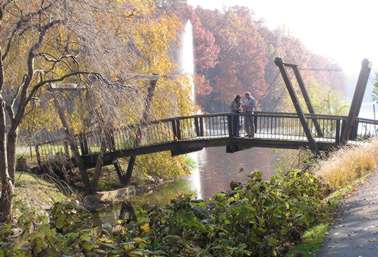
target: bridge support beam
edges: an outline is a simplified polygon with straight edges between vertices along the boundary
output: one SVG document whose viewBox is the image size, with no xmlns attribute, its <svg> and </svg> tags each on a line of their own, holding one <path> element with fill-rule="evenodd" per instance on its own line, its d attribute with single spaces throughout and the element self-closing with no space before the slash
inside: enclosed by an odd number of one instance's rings
<svg viewBox="0 0 378 257">
<path fill-rule="evenodd" d="M 53 95 L 54 104 L 56 109 L 57 109 L 58 114 L 63 126 L 66 138 L 73 154 L 74 159 L 79 169 L 82 181 L 84 184 L 88 193 L 94 193 L 95 189 L 90 182 L 90 180 L 88 174 L 87 169 L 83 161 L 82 156 L 80 153 L 75 141 L 72 130 L 66 118 L 63 108 L 62 108 L 58 99 L 56 95 Z"/>
<path fill-rule="evenodd" d="M 282 59 L 278 57 L 276 57 L 274 61 L 275 63 L 279 69 L 286 86 L 294 106 L 301 123 L 305 134 L 309 143 L 310 149 L 314 155 L 320 155 L 319 150 L 316 141 L 315 141 L 309 128 L 305 117 L 302 109 L 300 105 L 294 89 L 289 77 L 285 68 L 285 65 Z"/>
<path fill-rule="evenodd" d="M 308 93 L 305 86 L 303 79 L 300 73 L 297 65 L 291 65 L 292 68 L 294 72 L 294 74 L 296 78 L 301 91 L 304 99 L 307 106 L 307 108 L 310 114 L 315 115 L 315 112 Z M 314 124 L 318 137 L 323 137 L 323 133 L 321 128 L 319 124 L 317 119 L 314 117 L 312 120 Z"/>
<path fill-rule="evenodd" d="M 132 175 L 136 160 L 136 156 L 131 156 L 129 159 L 127 169 L 125 174 L 122 173 L 124 173 L 120 164 L 118 160 L 116 160 L 113 164 L 120 182 L 122 185 L 127 186 L 130 182 L 131 177 Z"/>
<path fill-rule="evenodd" d="M 348 142 L 349 139 L 355 139 L 357 134 L 358 124 L 357 120 L 361 107 L 364 95 L 366 90 L 368 79 L 370 75 L 371 69 L 371 62 L 365 58 L 362 62 L 361 68 L 357 83 L 353 97 L 352 103 L 349 112 L 347 119 L 342 127 L 340 143 L 344 145 Z"/>
<path fill-rule="evenodd" d="M 158 80 L 159 79 L 155 79 L 150 81 L 150 84 L 147 90 L 147 94 L 145 102 L 145 108 L 142 115 L 141 124 L 145 124 L 148 120 L 150 117 L 151 110 L 153 97 L 155 92 Z M 129 159 L 126 174 L 122 174 L 122 169 L 118 161 L 114 162 L 114 166 L 120 181 L 122 185 L 128 185 L 130 181 L 136 161 L 136 155 L 132 155 Z M 142 134 L 140 130 L 138 132 L 138 136 L 136 142 L 137 147 L 140 143 L 142 138 L 141 137 Z M 154 74 L 152 75 L 156 75 L 158 74 Z"/>
</svg>

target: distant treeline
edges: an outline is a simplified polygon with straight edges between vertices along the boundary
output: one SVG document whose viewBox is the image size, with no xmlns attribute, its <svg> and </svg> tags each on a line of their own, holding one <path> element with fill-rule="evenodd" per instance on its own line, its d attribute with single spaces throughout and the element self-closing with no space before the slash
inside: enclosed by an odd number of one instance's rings
<svg viewBox="0 0 378 257">
<path fill-rule="evenodd" d="M 170 3 L 164 0 L 165 8 L 173 9 L 182 20 L 184 24 L 189 18 L 193 24 L 194 36 L 197 98 L 203 109 L 207 111 L 224 111 L 228 103 L 236 93 L 242 93 L 250 90 L 259 102 L 262 109 L 270 111 L 285 107 L 285 101 L 286 93 L 277 69 L 273 62 L 275 56 L 280 56 L 287 62 L 295 63 L 304 68 L 316 69 L 301 71 L 308 86 L 314 91 L 319 91 L 323 92 L 333 90 L 344 93 L 344 74 L 334 70 L 340 70 L 339 66 L 328 59 L 311 52 L 296 38 L 283 30 L 271 30 L 261 21 L 256 19 L 252 10 L 246 7 L 235 6 L 222 11 L 205 9 L 198 7 L 194 9 L 182 3 Z"/>
</svg>

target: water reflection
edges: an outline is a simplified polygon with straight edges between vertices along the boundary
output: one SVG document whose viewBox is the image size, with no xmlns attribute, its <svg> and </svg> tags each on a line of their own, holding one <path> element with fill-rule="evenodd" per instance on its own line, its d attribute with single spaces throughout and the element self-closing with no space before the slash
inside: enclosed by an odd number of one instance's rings
<svg viewBox="0 0 378 257">
<path fill-rule="evenodd" d="M 191 172 L 191 174 L 186 180 L 189 185 L 190 190 L 194 193 L 194 197 L 198 199 L 203 199 L 202 185 L 201 180 L 201 168 L 203 167 L 199 164 L 205 162 L 202 160 L 206 160 L 206 151 L 202 151 L 198 152 L 194 152 L 187 155 L 194 163 L 195 164 Z"/>
<path fill-rule="evenodd" d="M 248 174 L 252 171 L 258 170 L 262 172 L 264 179 L 268 179 L 272 176 L 275 165 L 283 155 L 294 154 L 293 150 L 287 150 L 279 152 L 272 149 L 262 148 L 254 148 L 230 154 L 225 152 L 225 147 L 219 147 L 215 148 L 208 148 L 196 153 L 189 154 L 189 157 L 193 159 L 197 165 L 192 171 L 191 176 L 186 177 L 165 185 L 150 194 L 139 195 L 129 201 L 136 208 L 141 207 L 147 204 L 162 206 L 169 204 L 172 200 L 183 194 L 192 194 L 195 198 L 208 199 L 218 192 L 230 190 L 230 182 L 240 182 L 245 183 L 248 179 Z M 104 223 L 115 223 L 120 217 L 121 206 L 117 205 L 110 208 L 99 211 L 99 218 Z"/>
<path fill-rule="evenodd" d="M 193 172 L 198 174 L 193 176 L 196 179 L 191 181 L 194 191 L 197 192 L 199 188 L 201 193 L 200 197 L 207 199 L 211 197 L 217 192 L 229 190 L 229 186 L 232 181 L 237 182 L 245 182 L 248 178 L 248 174 L 252 171 L 258 170 L 262 172 L 265 179 L 267 179 L 273 175 L 273 162 L 275 158 L 274 152 L 272 149 L 256 148 L 245 150 L 231 154 L 225 152 L 225 147 L 217 147 L 215 148 L 207 148 L 197 153 L 197 168 Z"/>
</svg>

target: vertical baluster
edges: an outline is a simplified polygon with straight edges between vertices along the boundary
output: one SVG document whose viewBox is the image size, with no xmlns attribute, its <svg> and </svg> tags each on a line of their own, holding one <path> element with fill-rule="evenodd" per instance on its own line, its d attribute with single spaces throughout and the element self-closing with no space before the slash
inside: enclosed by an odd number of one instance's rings
<svg viewBox="0 0 378 257">
<path fill-rule="evenodd" d="M 198 138 L 200 136 L 200 132 L 199 123 L 198 117 L 195 117 L 194 120 L 196 135 Z"/>
<path fill-rule="evenodd" d="M 218 136 L 222 136 L 223 132 L 221 131 L 223 131 L 222 116 L 217 116 L 217 128 Z"/>
<path fill-rule="evenodd" d="M 208 125 L 209 132 L 209 136 L 212 137 L 213 133 L 213 131 L 211 130 L 213 130 L 211 117 L 208 117 L 208 123 L 209 127 Z"/>
<path fill-rule="evenodd" d="M 288 123 L 286 136 L 290 139 L 291 135 L 294 140 L 297 136 L 297 119 L 295 118 L 289 117 L 288 119 Z"/>
</svg>

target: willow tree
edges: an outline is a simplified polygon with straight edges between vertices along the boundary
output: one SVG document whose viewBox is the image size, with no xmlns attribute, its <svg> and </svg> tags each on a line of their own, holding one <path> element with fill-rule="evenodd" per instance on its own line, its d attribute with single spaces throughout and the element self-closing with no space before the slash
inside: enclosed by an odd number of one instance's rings
<svg viewBox="0 0 378 257">
<path fill-rule="evenodd" d="M 24 118 L 31 103 L 46 92 L 46 86 L 59 82 L 79 82 L 84 80 L 90 75 L 95 75 L 106 85 L 115 75 L 112 69 L 112 61 L 118 64 L 117 68 L 127 75 L 127 68 L 130 51 L 125 51 L 124 42 L 118 38 L 115 24 L 124 25 L 128 18 L 134 15 L 136 8 L 121 1 L 88 0 L 84 1 L 66 0 L 0 0 L 0 7 L 0 165 L 1 187 L 0 212 L 0 223 L 11 220 L 12 200 L 14 185 L 16 148 L 18 129 Z M 139 4 L 140 0 L 130 1 Z M 104 79 L 106 74 L 110 80 Z"/>
</svg>

